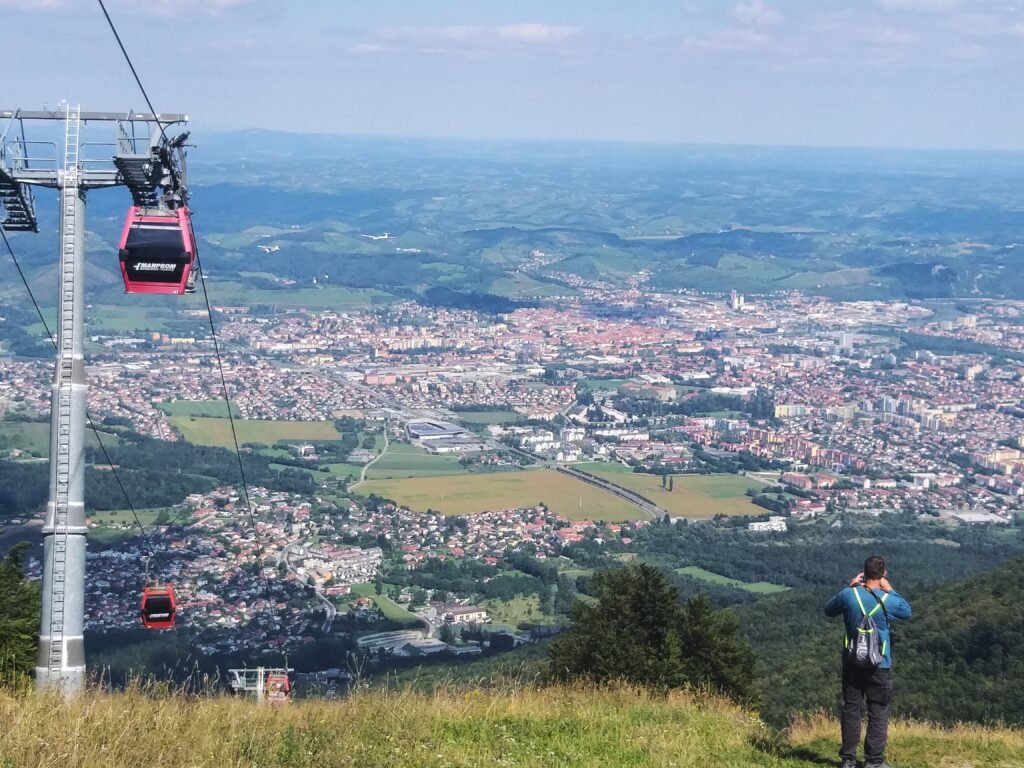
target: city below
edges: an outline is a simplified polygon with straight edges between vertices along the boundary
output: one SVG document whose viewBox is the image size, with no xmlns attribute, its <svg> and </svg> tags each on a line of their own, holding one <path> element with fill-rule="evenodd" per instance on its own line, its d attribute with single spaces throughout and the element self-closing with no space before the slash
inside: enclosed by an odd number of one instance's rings
<svg viewBox="0 0 1024 768">
<path fill-rule="evenodd" d="M 198 653 L 258 653 L 346 636 L 360 649 L 414 658 L 440 652 L 477 655 L 500 634 L 509 647 L 529 642 L 559 624 L 551 593 L 521 594 L 500 575 L 509 556 L 557 564 L 570 581 L 590 572 L 571 554 L 597 545 L 621 560 L 646 555 L 645 529 L 668 521 L 773 537 L 825 519 L 838 529 L 853 518 L 898 514 L 931 526 L 934 541 L 959 526 L 1011 523 L 1024 493 L 1020 383 L 1024 344 L 1024 307 L 1013 301 L 932 302 L 831 300 L 794 293 L 753 297 L 653 291 L 641 273 L 625 288 L 579 279 L 558 307 L 522 308 L 496 315 L 403 302 L 347 312 L 215 306 L 228 387 L 242 450 L 309 484 L 291 492 L 250 483 L 253 529 L 240 484 L 209 484 L 157 509 L 142 509 L 146 539 L 125 509 L 92 510 L 86 603 L 88 629 L 103 632 L 136 627 L 142 562 L 151 548 L 153 574 L 176 585 L 181 631 L 194 634 Z M 136 433 L 162 442 L 233 447 L 210 340 L 190 307 L 179 318 L 196 327 L 194 335 L 89 331 L 89 410 L 116 456 L 119 434 Z M 45 430 L 52 366 L 46 360 L 0 360 L 0 398 L 6 459 L 26 464 L 43 462 L 45 441 L 32 445 L 32 431 Z M 448 560 L 487 566 L 483 580 L 452 590 L 398 574 L 429 573 Z M 94 473 L 110 472 L 93 448 Z M 698 567 L 690 574 L 714 582 L 716 575 Z M 7 522 L 21 531 L 33 521 L 17 517 Z M 484 626 L 486 635 L 452 630 Z"/>
</svg>

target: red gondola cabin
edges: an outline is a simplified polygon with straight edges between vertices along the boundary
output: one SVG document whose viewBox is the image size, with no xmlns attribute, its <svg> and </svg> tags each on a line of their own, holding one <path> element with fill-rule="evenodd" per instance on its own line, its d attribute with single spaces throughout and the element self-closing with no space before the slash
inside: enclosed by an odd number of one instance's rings
<svg viewBox="0 0 1024 768">
<path fill-rule="evenodd" d="M 189 209 L 183 206 L 173 210 L 132 206 L 129 210 L 122 233 L 119 248 L 120 264 L 126 293 L 183 294 L 193 289 L 195 276 L 196 248 Z"/>
<path fill-rule="evenodd" d="M 175 627 L 176 601 L 172 583 L 164 585 L 150 585 L 145 587 L 142 599 L 140 615 L 144 627 L 148 629 L 167 629 Z"/>
<path fill-rule="evenodd" d="M 265 696 L 268 703 L 277 704 L 286 703 L 290 701 L 291 697 L 291 687 L 287 672 L 279 673 L 269 672 L 265 681 Z"/>
</svg>

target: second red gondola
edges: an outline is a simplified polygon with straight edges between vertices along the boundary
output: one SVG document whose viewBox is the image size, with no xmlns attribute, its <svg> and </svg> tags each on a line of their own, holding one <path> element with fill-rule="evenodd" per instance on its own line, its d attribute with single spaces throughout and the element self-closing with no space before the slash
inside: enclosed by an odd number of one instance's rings
<svg viewBox="0 0 1024 768">
<path fill-rule="evenodd" d="M 172 583 L 161 585 L 149 585 L 144 588 L 141 606 L 140 615 L 144 627 L 148 629 L 168 629 L 174 627 L 176 612 L 176 600 Z"/>
</svg>

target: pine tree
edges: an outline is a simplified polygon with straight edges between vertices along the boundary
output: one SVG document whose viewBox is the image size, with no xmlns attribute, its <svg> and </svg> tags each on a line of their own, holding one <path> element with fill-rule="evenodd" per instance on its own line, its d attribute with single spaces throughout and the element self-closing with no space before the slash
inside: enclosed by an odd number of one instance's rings
<svg viewBox="0 0 1024 768">
<path fill-rule="evenodd" d="M 714 611 L 704 596 L 695 597 L 684 609 L 677 589 L 660 569 L 646 564 L 633 565 L 621 569 L 595 573 L 591 590 L 597 600 L 577 601 L 571 611 L 572 627 L 552 642 L 549 651 L 549 673 L 556 680 L 584 679 L 599 682 L 625 681 L 664 690 L 689 686 L 706 687 L 749 702 L 754 693 L 754 657 L 749 645 L 739 633 L 737 621 L 729 614 Z"/>
<path fill-rule="evenodd" d="M 40 611 L 41 607 L 39 586 L 25 580 L 22 570 L 23 555 L 30 545 L 26 542 L 22 542 L 10 548 L 5 558 L 0 563 L 0 684 L 17 684 L 31 674 L 35 662 Z"/>
</svg>

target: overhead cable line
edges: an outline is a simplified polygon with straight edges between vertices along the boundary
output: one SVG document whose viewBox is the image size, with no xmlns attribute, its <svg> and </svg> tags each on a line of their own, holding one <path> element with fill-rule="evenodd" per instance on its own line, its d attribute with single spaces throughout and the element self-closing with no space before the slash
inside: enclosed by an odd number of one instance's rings
<svg viewBox="0 0 1024 768">
<path fill-rule="evenodd" d="M 232 438 L 242 483 L 243 495 L 250 522 L 252 526 L 257 548 L 257 558 L 268 602 L 271 601 L 269 586 L 264 567 L 264 553 L 250 499 L 246 477 L 230 398 L 217 334 L 203 269 L 200 258 L 197 253 L 197 263 L 203 295 L 206 306 L 211 334 L 225 403 L 227 411 Z"/>
<path fill-rule="evenodd" d="M 235 424 L 214 321 L 202 266 L 197 252 L 196 257 L 208 316 L 212 339 L 231 430 L 234 447 L 241 478 L 243 495 L 249 519 L 252 526 L 257 549 L 257 558 L 266 598 L 269 604 L 273 602 L 264 565 L 264 551 L 257 527 L 249 492 Z M 144 87 L 135 67 L 105 6 L 103 0 L 97 0 L 107 22 L 141 92 L 151 113 L 156 117 L 157 113 Z M 157 124 L 165 140 L 168 141 L 163 125 L 156 119 Z"/>
<path fill-rule="evenodd" d="M 136 510 L 101 437 L 90 412 L 86 409 L 86 418 L 91 428 L 108 465 L 131 513 L 142 534 L 144 545 L 149 558 L 153 558 L 156 553 L 150 542 L 149 536 Z M 57 343 L 49 327 L 22 268 L 2 226 L 0 226 L 0 235 L 12 260 L 43 327 L 52 345 L 56 348 Z"/>
<path fill-rule="evenodd" d="M 148 107 L 151 113 L 156 118 L 157 114 L 131 59 L 109 14 L 102 0 L 97 1 L 105 17 L 111 31 L 126 61 Z M 156 122 L 164 139 L 168 140 L 163 125 L 157 117 Z"/>
</svg>

